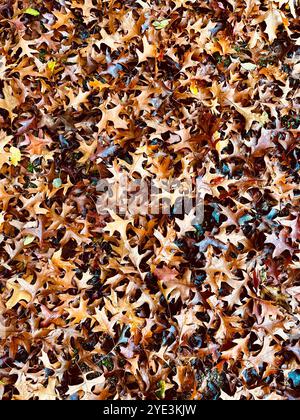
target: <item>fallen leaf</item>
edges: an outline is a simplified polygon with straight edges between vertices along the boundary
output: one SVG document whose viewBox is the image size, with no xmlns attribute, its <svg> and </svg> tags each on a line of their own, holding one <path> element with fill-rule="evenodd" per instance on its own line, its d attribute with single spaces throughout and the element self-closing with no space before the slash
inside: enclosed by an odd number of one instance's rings
<svg viewBox="0 0 300 420">
<path fill-rule="evenodd" d="M 10 161 L 13 166 L 17 166 L 21 160 L 22 156 L 21 157 L 21 153 L 19 149 L 13 146 L 11 147 L 10 148 Z"/>
<path fill-rule="evenodd" d="M 166 19 L 159 21 L 155 21 L 153 22 L 153 26 L 154 26 L 156 30 L 161 30 L 165 28 L 169 25 L 170 19 Z"/>
<path fill-rule="evenodd" d="M 28 8 L 23 12 L 26 14 L 37 17 L 38 16 L 40 15 L 40 12 L 37 10 L 33 8 Z"/>
</svg>

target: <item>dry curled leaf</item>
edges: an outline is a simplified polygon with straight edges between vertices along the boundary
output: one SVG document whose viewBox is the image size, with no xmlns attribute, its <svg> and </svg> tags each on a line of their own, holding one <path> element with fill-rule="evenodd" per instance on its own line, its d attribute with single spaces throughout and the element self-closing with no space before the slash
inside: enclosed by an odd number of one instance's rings
<svg viewBox="0 0 300 420">
<path fill-rule="evenodd" d="M 299 57 L 299 0 L 250 1 L 140 0 L 136 1 L 82 0 L 47 1 L 7 0 L 0 3 L 0 399 L 7 400 L 233 400 L 287 400 L 299 397 L 300 248 L 299 187 L 300 154 L 299 135 L 300 62 Z"/>
</svg>

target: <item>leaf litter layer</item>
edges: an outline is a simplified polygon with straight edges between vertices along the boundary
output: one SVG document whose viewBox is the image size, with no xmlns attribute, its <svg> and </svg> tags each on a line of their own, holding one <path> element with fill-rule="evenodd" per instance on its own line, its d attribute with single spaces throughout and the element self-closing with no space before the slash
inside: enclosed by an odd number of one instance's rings
<svg viewBox="0 0 300 420">
<path fill-rule="evenodd" d="M 299 198 L 299 73 L 300 67 L 299 4 L 297 0 L 252 1 L 230 0 L 144 0 L 42 0 L 7 0 L 0 3 L 0 397 L 5 400 L 54 399 L 298 399 L 300 378 L 299 361 L 300 241 Z M 204 221 L 193 225 L 192 215 L 134 215 L 100 214 L 98 182 L 108 177 L 116 190 L 123 175 L 159 185 L 171 177 L 184 182 L 200 179 L 204 202 Z M 175 193 L 169 197 L 174 205 Z"/>
</svg>

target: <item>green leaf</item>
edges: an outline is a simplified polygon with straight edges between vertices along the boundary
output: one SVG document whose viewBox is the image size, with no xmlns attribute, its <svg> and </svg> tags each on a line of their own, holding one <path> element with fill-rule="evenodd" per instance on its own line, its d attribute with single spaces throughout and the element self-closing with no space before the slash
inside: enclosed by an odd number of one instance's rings
<svg viewBox="0 0 300 420">
<path fill-rule="evenodd" d="M 62 186 L 62 180 L 59 178 L 57 178 L 53 180 L 53 187 L 58 189 L 59 188 Z"/>
<path fill-rule="evenodd" d="M 102 359 L 101 364 L 105 366 L 109 371 L 113 370 L 114 366 L 114 364 L 111 358 L 110 357 L 106 357 Z"/>
<path fill-rule="evenodd" d="M 24 246 L 30 245 L 35 239 L 35 237 L 31 236 L 27 236 L 24 241 Z"/>
<path fill-rule="evenodd" d="M 263 283 L 267 281 L 267 273 L 265 269 L 263 267 L 260 272 L 260 276 Z"/>
<path fill-rule="evenodd" d="M 32 16 L 36 16 L 35 17 L 40 15 L 40 12 L 38 10 L 31 8 L 27 8 L 24 12 L 24 13 Z"/>
<path fill-rule="evenodd" d="M 163 399 L 165 398 L 166 386 L 166 382 L 162 380 L 161 379 L 158 383 L 159 388 L 157 392 L 157 394 L 158 398 Z"/>
<path fill-rule="evenodd" d="M 27 169 L 30 173 L 34 173 L 34 165 L 31 163 L 29 163 Z"/>
<path fill-rule="evenodd" d="M 164 19 L 166 20 L 159 21 L 155 21 L 153 22 L 153 26 L 154 26 L 156 30 L 161 30 L 167 27 L 170 21 L 170 19 Z"/>
</svg>

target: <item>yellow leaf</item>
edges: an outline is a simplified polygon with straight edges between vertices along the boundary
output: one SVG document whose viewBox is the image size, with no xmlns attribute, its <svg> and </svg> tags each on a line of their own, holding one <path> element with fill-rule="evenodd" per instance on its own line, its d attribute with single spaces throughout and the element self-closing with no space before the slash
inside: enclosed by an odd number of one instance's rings
<svg viewBox="0 0 300 420">
<path fill-rule="evenodd" d="M 10 148 L 10 161 L 13 166 L 17 166 L 21 160 L 21 153 L 19 149 L 13 146 L 11 147 Z"/>
<path fill-rule="evenodd" d="M 217 132 L 214 132 L 213 137 L 214 141 L 216 141 L 220 139 L 221 135 L 219 131 L 215 131 Z"/>
<path fill-rule="evenodd" d="M 52 60 L 50 62 L 49 61 L 47 65 L 48 69 L 52 72 L 50 73 L 53 73 L 56 66 L 56 61 Z"/>
<path fill-rule="evenodd" d="M 224 148 L 228 146 L 228 140 L 223 140 L 225 141 L 219 141 L 216 146 L 216 151 L 217 149 L 218 153 L 222 153 L 221 152 Z"/>
<path fill-rule="evenodd" d="M 95 89 L 99 89 L 101 91 L 105 88 L 109 88 L 110 86 L 109 84 L 100 82 L 99 80 L 94 79 L 94 80 L 89 82 L 89 83 L 91 87 L 91 88 Z"/>
<path fill-rule="evenodd" d="M 197 87 L 193 82 L 190 87 L 190 90 L 192 94 L 196 95 L 200 92 L 199 91 Z"/>
</svg>

